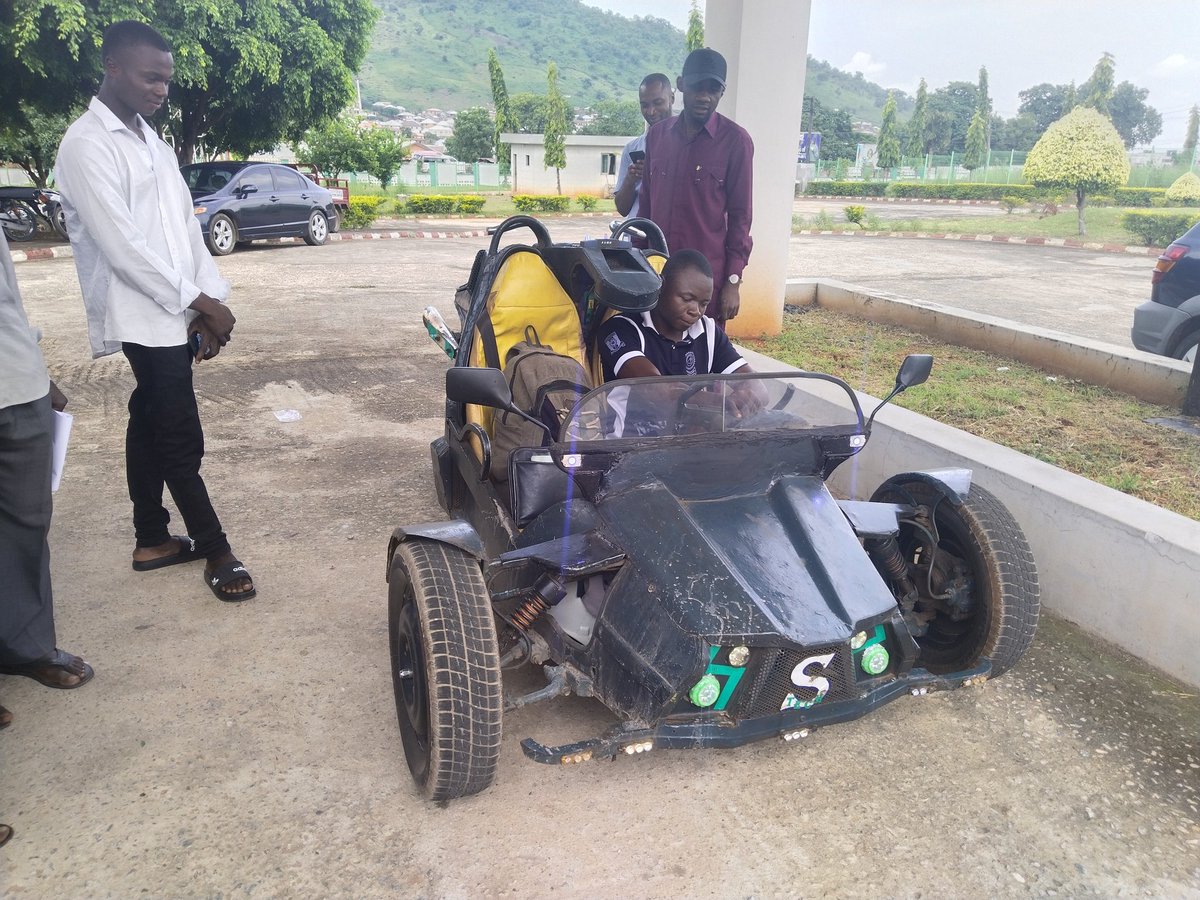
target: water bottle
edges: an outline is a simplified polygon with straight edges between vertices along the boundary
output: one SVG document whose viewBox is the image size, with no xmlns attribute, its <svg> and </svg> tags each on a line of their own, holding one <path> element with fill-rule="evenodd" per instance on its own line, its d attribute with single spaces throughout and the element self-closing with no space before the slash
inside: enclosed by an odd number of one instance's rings
<svg viewBox="0 0 1200 900">
<path fill-rule="evenodd" d="M 422 316 L 423 322 L 431 339 L 444 351 L 451 360 L 455 359 L 457 352 L 458 344 L 456 339 L 445 323 L 439 311 L 433 306 L 426 306 L 423 311 Z"/>
</svg>

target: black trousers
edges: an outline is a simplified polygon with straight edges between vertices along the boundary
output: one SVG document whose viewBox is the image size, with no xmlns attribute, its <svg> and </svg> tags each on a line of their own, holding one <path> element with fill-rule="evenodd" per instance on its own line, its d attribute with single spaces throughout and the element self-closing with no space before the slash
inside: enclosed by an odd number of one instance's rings
<svg viewBox="0 0 1200 900">
<path fill-rule="evenodd" d="M 186 344 L 174 347 L 151 347 L 128 343 L 121 345 L 138 384 L 129 399 L 129 420 L 126 438 L 126 469 L 137 547 L 162 545 L 172 537 L 167 527 L 171 517 L 163 505 L 163 489 L 166 485 L 198 551 L 210 559 L 231 550 L 199 472 L 204 452 L 204 441 L 192 380 L 192 355 Z"/>
<path fill-rule="evenodd" d="M 51 519 L 51 453 L 54 418 L 48 395 L 33 402 L 0 409 L 0 664 L 13 665 L 39 660 L 54 652 L 56 645 L 47 536 Z"/>
</svg>

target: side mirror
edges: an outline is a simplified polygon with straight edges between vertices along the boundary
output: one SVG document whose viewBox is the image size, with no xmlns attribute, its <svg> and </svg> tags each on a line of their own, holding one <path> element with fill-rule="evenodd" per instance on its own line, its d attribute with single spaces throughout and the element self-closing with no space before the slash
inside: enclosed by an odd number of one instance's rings
<svg viewBox="0 0 1200 900">
<path fill-rule="evenodd" d="M 236 192 L 243 197 L 253 193 L 257 193 L 258 189 L 257 185 L 252 183 L 247 183 L 245 184 L 239 185 Z"/>
<path fill-rule="evenodd" d="M 900 368 L 896 378 L 895 385 L 891 391 L 872 412 L 866 423 L 866 431 L 869 433 L 876 414 L 898 394 L 911 387 L 919 385 L 926 381 L 931 373 L 933 362 L 933 356 L 928 354 L 911 354 L 906 356 Z"/>
<path fill-rule="evenodd" d="M 901 366 L 896 379 L 895 387 L 897 391 L 902 391 L 914 386 L 920 385 L 927 381 L 931 372 L 933 363 L 933 356 L 928 354 L 911 354 L 906 356 Z"/>
<path fill-rule="evenodd" d="M 501 370 L 488 367 L 481 368 L 461 366 L 448 368 L 446 375 L 446 394 L 448 399 L 458 402 L 509 410 L 514 408 L 510 387 Z"/>
</svg>

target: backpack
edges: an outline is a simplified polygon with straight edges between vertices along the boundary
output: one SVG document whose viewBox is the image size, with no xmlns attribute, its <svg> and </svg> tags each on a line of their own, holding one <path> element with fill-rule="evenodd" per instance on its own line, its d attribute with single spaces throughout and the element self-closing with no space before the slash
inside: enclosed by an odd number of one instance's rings
<svg viewBox="0 0 1200 900">
<path fill-rule="evenodd" d="M 578 400 L 591 389 L 590 379 L 578 361 L 558 353 L 551 347 L 541 343 L 534 328 L 530 325 L 525 332 L 526 340 L 514 344 L 507 355 L 504 371 L 516 406 L 545 424 L 556 438 L 561 425 Z M 513 450 L 523 447 L 544 447 L 551 442 L 544 431 L 533 423 L 511 412 L 503 412 L 494 421 L 491 443 L 493 458 L 491 469 L 493 480 L 504 483 L 509 478 L 509 460 Z"/>
</svg>

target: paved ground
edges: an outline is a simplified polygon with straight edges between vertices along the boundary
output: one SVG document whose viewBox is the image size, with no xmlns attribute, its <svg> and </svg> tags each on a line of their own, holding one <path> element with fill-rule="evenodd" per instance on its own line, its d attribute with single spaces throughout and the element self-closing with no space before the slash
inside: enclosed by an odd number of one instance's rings
<svg viewBox="0 0 1200 900">
<path fill-rule="evenodd" d="M 552 743 L 595 734 L 611 720 L 596 703 L 573 698 L 508 716 L 497 785 L 477 798 L 434 809 L 415 797 L 402 761 L 386 659 L 384 552 L 393 525 L 438 516 L 428 466 L 428 443 L 440 430 L 438 392 L 445 361 L 419 325 L 419 308 L 434 301 L 447 313 L 480 239 L 258 248 L 219 262 L 235 285 L 236 343 L 197 374 L 210 455 L 204 469 L 236 549 L 255 574 L 261 596 L 241 607 L 217 602 L 201 584 L 199 563 L 141 575 L 132 571 L 121 451 L 129 373 L 122 359 L 89 360 L 72 262 L 54 260 L 17 266 L 31 319 L 46 328 L 46 355 L 76 414 L 76 432 L 51 537 L 60 641 L 96 664 L 97 680 L 79 692 L 53 692 L 22 679 L 0 678 L 0 696 L 18 719 L 0 738 L 0 818 L 18 831 L 0 854 L 0 895 L 7 897 L 214 897 L 731 896 L 946 897 L 1109 896 L 1200 897 L 1200 698 L 1050 618 L 1022 666 L 981 689 L 897 702 L 858 722 L 820 731 L 798 746 L 772 741 L 735 751 L 658 754 L 564 770 L 526 762 L 517 743 L 527 734 Z M 799 258 L 829 266 L 836 239 L 797 242 Z M 1061 284 L 1092 265 L 1085 253 L 1062 254 Z M 300 410 L 300 421 L 283 423 L 275 412 Z"/>
</svg>

